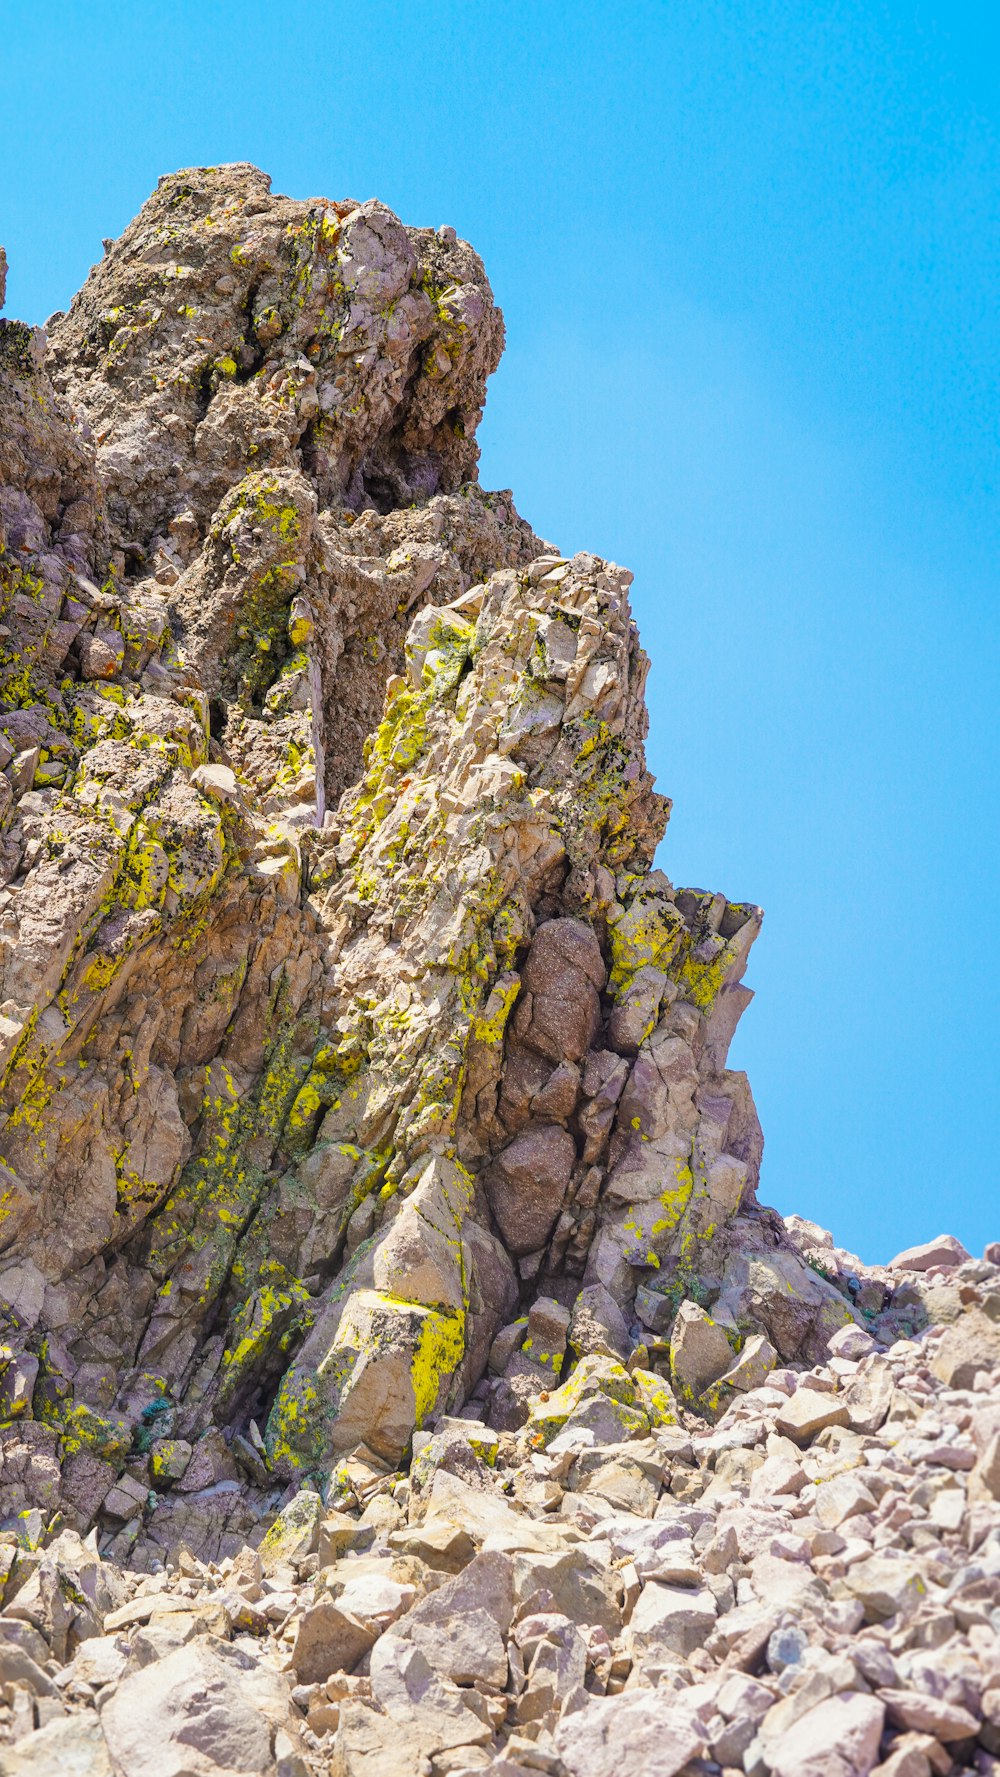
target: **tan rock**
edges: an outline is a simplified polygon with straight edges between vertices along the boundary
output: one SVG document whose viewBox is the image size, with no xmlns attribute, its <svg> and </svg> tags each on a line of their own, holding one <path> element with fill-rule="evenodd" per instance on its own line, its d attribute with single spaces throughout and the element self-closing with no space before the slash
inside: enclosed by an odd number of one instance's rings
<svg viewBox="0 0 1000 1777">
<path fill-rule="evenodd" d="M 584 1707 L 563 1715 L 556 1731 L 557 1750 L 569 1777 L 616 1777 L 621 1769 L 622 1749 L 627 1746 L 629 1759 L 647 1777 L 674 1777 L 705 1744 L 690 1718 L 672 1709 L 652 1691 L 635 1691 L 624 1695 L 604 1698 L 591 1697 Z"/>
<path fill-rule="evenodd" d="M 864 1606 L 866 1622 L 876 1622 L 900 1614 L 904 1619 L 913 1614 L 926 1594 L 926 1585 L 914 1564 L 903 1555 L 873 1555 L 855 1563 L 849 1568 L 844 1581 L 847 1588 Z"/>
<path fill-rule="evenodd" d="M 429 1752 L 456 1746 L 486 1745 L 493 1738 L 489 1724 L 475 1708 L 476 1692 L 467 1692 L 435 1675 L 420 1649 L 389 1632 L 377 1642 L 371 1656 L 371 1682 L 373 1698 L 397 1726 Z"/>
<path fill-rule="evenodd" d="M 703 1645 L 716 1625 L 717 1608 L 713 1595 L 708 1590 L 691 1590 L 649 1579 L 644 1586 L 629 1622 L 628 1639 L 634 1661 L 647 1661 L 661 1654 L 689 1654 Z"/>
<path fill-rule="evenodd" d="M 817 1520 L 824 1529 L 835 1530 L 856 1514 L 871 1512 L 875 1506 L 875 1499 L 861 1474 L 852 1471 L 821 1482 L 817 1490 L 813 1509 Z"/>
<path fill-rule="evenodd" d="M 219 1769 L 255 1773 L 270 1770 L 273 1726 L 288 1714 L 285 1682 L 230 1647 L 202 1637 L 126 1678 L 102 1708 L 101 1724 L 115 1768 L 126 1777 L 216 1777 Z"/>
<path fill-rule="evenodd" d="M 889 1269 L 895 1271 L 922 1271 L 937 1267 L 956 1267 L 971 1257 L 968 1251 L 956 1237 L 944 1234 L 931 1241 L 907 1249 L 894 1257 L 889 1264 Z"/>
<path fill-rule="evenodd" d="M 671 1372 L 675 1388 L 686 1398 L 700 1395 L 730 1368 L 733 1358 L 733 1351 L 723 1329 L 713 1321 L 706 1311 L 692 1301 L 681 1302 L 674 1320 L 670 1344 Z"/>
<path fill-rule="evenodd" d="M 843 1399 L 837 1394 L 820 1393 L 806 1386 L 800 1386 L 780 1409 L 776 1419 L 777 1430 L 801 1447 L 807 1446 L 818 1433 L 829 1426 L 848 1425 L 850 1417 L 849 1410 Z"/>
<path fill-rule="evenodd" d="M 743 1392 L 762 1386 L 777 1361 L 777 1354 L 771 1342 L 762 1334 L 752 1334 L 744 1342 L 739 1353 L 719 1378 L 721 1385 Z"/>
<path fill-rule="evenodd" d="M 919 1692 L 901 1690 L 890 1687 L 879 1693 L 890 1720 L 898 1727 L 931 1734 L 944 1743 L 969 1738 L 978 1732 L 979 1718 L 957 1704 Z"/>
<path fill-rule="evenodd" d="M 830 1698 L 805 1714 L 781 1737 L 771 1761 L 771 1777 L 868 1777 L 877 1761 L 885 1710 L 877 1697 L 852 1692 Z"/>
<path fill-rule="evenodd" d="M 117 1777 L 113 1770 L 106 1740 L 97 1717 L 75 1714 L 51 1720 L 37 1731 L 31 1731 L 15 1745 L 0 1750 L 0 1772 L 3 1777 L 71 1777 Z"/>
<path fill-rule="evenodd" d="M 507 1679 L 507 1658 L 505 1647 L 513 1611 L 513 1565 L 510 1556 L 498 1553 L 478 1554 L 457 1578 L 445 1582 L 414 1608 L 396 1628 L 395 1633 L 419 1648 L 435 1672 L 460 1684 L 482 1683 L 503 1690 Z"/>
<path fill-rule="evenodd" d="M 304 1684 L 324 1683 L 333 1672 L 352 1671 L 360 1659 L 374 1645 L 378 1632 L 374 1623 L 360 1620 L 332 1600 L 323 1599 L 305 1609 L 298 1621 L 290 1658 L 298 1682 Z"/>
<path fill-rule="evenodd" d="M 976 1307 L 972 1307 L 943 1333 L 930 1360 L 930 1366 L 934 1375 L 949 1388 L 970 1388 L 979 1371 L 1000 1368 L 1000 1325 Z"/>
</svg>

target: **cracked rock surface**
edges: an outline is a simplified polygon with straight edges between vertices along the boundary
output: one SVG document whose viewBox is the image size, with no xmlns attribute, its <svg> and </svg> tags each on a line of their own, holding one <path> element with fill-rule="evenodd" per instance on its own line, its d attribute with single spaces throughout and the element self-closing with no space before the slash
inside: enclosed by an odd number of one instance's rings
<svg viewBox="0 0 1000 1777">
<path fill-rule="evenodd" d="M 504 331 L 481 261 L 451 230 L 407 229 L 382 204 L 275 197 L 265 174 L 244 164 L 169 175 L 46 333 L 0 320 L 0 1776 L 223 1777 L 228 1773 L 593 1777 L 635 1771 L 903 1777 L 1000 1769 L 1000 1247 L 975 1260 L 949 1235 L 868 1267 L 812 1223 L 757 1203 L 763 1141 L 747 1077 L 726 1064 L 760 909 L 673 883 L 653 862 L 670 811 L 644 765 L 646 662 L 630 612 L 628 571 L 588 553 L 566 558 L 476 480 L 476 426 Z"/>
</svg>

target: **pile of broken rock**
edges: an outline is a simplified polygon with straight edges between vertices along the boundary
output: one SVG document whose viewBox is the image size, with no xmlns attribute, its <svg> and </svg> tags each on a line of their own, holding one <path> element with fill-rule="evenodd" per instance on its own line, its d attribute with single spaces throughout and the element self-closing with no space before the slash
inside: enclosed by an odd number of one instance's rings
<svg viewBox="0 0 1000 1777">
<path fill-rule="evenodd" d="M 2 1777 L 221 1777 L 221 1772 L 350 1777 L 613 1777 L 623 1767 L 647 1777 L 744 1772 L 753 1777 L 907 1777 L 1000 1771 L 1000 1250 L 975 1263 L 938 1244 L 894 1263 L 945 1258 L 937 1276 L 964 1300 L 953 1320 L 883 1349 L 855 1324 L 833 1335 L 827 1360 L 809 1369 L 772 1366 L 740 1378 L 717 1422 L 655 1402 L 643 1371 L 601 1355 L 582 1358 L 568 1383 L 536 1399 L 524 1430 L 499 1434 L 466 1413 L 417 1436 L 408 1474 L 359 1451 L 336 1473 L 336 1506 L 300 1489 L 254 1547 L 212 1563 L 180 1550 L 155 1574 L 125 1572 L 68 1529 L 44 1531 L 38 1514 L 3 1545 L 8 1570 L 0 1633 L 3 1728 L 16 1744 L 0 1755 Z M 673 1342 L 677 1379 L 710 1342 L 708 1317 L 679 1312 Z M 541 1302 L 534 1318 L 552 1340 L 559 1308 Z"/>
</svg>

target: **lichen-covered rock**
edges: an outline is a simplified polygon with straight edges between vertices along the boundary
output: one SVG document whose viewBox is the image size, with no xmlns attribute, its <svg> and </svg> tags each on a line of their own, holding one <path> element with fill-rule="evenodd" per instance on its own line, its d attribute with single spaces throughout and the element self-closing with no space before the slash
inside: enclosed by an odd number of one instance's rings
<svg viewBox="0 0 1000 1777">
<path fill-rule="evenodd" d="M 276 197 L 265 174 L 242 164 L 168 175 L 46 336 L 8 320 L 0 334 L 0 1508 L 56 1510 L 139 1567 L 156 1568 L 192 1542 L 221 1561 L 284 1506 L 262 1559 L 275 1573 L 318 1558 L 315 1506 L 365 1504 L 423 1431 L 456 1414 L 488 1430 L 492 1458 L 505 1436 L 617 1441 L 666 1431 L 692 1402 L 710 1418 L 784 1362 L 819 1361 L 843 1325 L 912 1331 L 944 1288 L 957 1316 L 968 1267 L 879 1275 L 757 1206 L 762 1137 L 747 1077 L 725 1065 L 761 910 L 700 889 L 676 889 L 652 861 L 669 813 L 644 764 L 646 662 L 630 612 L 628 572 L 589 553 L 565 558 L 475 480 L 477 422 L 504 331 L 481 261 L 451 230 L 408 229 L 380 204 Z M 413 1473 L 417 1495 L 449 1476 L 481 1485 L 488 1459 L 446 1426 Z M 843 1397 L 857 1422 L 881 1425 L 890 1407 L 862 1368 Z M 713 1333 L 711 1363 L 684 1354 L 693 1322 Z"/>
<path fill-rule="evenodd" d="M 712 1383 L 717 1382 L 729 1368 L 734 1354 L 724 1331 L 698 1304 L 689 1301 L 682 1304 L 674 1318 L 670 1344 L 671 1371 L 675 1386 L 689 1399 L 702 1395 Z"/>
</svg>

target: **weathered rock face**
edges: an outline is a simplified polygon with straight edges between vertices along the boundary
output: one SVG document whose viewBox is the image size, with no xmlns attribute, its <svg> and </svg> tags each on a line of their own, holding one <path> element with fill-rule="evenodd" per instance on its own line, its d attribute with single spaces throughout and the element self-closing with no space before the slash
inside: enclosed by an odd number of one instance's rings
<svg viewBox="0 0 1000 1777">
<path fill-rule="evenodd" d="M 645 672 L 622 569 L 587 554 L 565 560 L 474 478 L 476 425 L 503 327 L 479 258 L 449 230 L 407 230 L 381 205 L 274 198 L 265 175 L 242 164 L 167 177 L 45 338 L 14 322 L 0 323 L 0 1146 L 5 1337 L 0 1448 L 32 1453 L 9 1498 L 58 1500 L 71 1521 L 163 1549 L 198 1529 L 225 1548 L 291 1483 L 329 1488 L 339 1459 L 358 1447 L 398 1464 L 417 1430 L 469 1400 L 495 1428 L 518 1428 L 569 1357 L 629 1364 L 649 1381 L 620 1408 L 647 1419 L 669 1383 L 707 1414 L 776 1359 L 822 1358 L 830 1335 L 856 1312 L 844 1279 L 755 1206 L 762 1140 L 747 1079 L 725 1066 L 760 910 L 672 884 L 652 863 L 669 811 L 644 768 Z M 701 1303 L 685 1341 L 669 1331 L 685 1296 Z M 889 1288 L 868 1278 L 874 1313 Z"/>
<path fill-rule="evenodd" d="M 760 909 L 673 884 L 653 863 L 669 810 L 644 768 L 645 672 L 623 569 L 586 553 L 566 560 L 475 479 L 475 428 L 503 330 L 480 260 L 449 231 L 406 230 L 382 205 L 276 199 L 254 167 L 198 169 L 167 178 L 45 338 L 14 321 L 0 329 L 0 1774 L 306 1773 L 597 1777 L 631 1761 L 649 1772 L 923 1773 L 999 1754 L 1000 1246 L 976 1262 L 949 1236 L 867 1269 L 812 1223 L 757 1206 L 762 1137 L 747 1078 L 726 1066 Z"/>
</svg>

